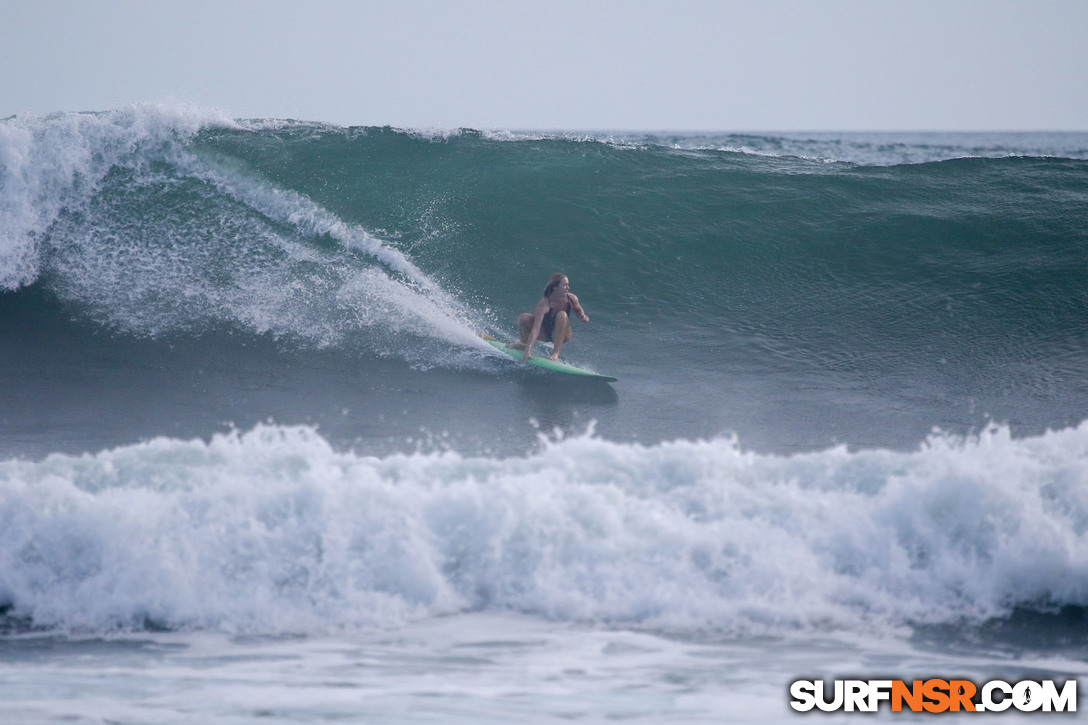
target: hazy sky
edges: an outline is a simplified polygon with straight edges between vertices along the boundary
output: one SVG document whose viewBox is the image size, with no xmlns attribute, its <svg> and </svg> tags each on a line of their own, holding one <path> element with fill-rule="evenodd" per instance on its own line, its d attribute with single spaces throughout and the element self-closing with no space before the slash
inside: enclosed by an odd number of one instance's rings
<svg viewBox="0 0 1088 725">
<path fill-rule="evenodd" d="M 0 118 L 19 113 L 109 109 L 137 102 L 184 102 L 245 118 L 272 117 L 406 127 L 613 130 L 1088 130 L 1088 0 L 533 0 L 93 0 L 0 0 Z"/>
</svg>

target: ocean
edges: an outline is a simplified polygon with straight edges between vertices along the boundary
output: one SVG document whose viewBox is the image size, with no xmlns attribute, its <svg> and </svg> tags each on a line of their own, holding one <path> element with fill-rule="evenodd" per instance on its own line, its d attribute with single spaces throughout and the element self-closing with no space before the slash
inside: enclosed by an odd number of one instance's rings
<svg viewBox="0 0 1088 725">
<path fill-rule="evenodd" d="M 107 112 L 17 116 L 0 121 L 0 722 L 19 724 L 642 722 L 655 723 L 849 722 L 874 715 L 798 713 L 790 704 L 794 680 L 930 680 L 1088 682 L 1088 133 L 578 133 L 346 127 L 313 121 L 232 118 L 184 106 L 140 105 Z M 560 376 L 510 360 L 478 337 L 515 338 L 517 313 L 532 310 L 550 273 L 564 272 L 590 318 L 563 349 L 564 360 L 619 378 L 612 384 Z M 1020 707 L 968 720 L 1039 721 Z M 883 704 L 875 718 L 916 720 Z"/>
</svg>

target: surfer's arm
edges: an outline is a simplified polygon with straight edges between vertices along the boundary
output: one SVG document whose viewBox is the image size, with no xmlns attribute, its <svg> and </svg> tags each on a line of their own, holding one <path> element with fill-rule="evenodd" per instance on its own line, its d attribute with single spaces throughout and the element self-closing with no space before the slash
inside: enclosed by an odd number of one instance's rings
<svg viewBox="0 0 1088 725">
<path fill-rule="evenodd" d="M 568 292 L 567 296 L 568 300 L 571 304 L 572 310 L 582 322 L 589 322 L 589 318 L 581 306 L 577 297 L 573 294 Z"/>
</svg>

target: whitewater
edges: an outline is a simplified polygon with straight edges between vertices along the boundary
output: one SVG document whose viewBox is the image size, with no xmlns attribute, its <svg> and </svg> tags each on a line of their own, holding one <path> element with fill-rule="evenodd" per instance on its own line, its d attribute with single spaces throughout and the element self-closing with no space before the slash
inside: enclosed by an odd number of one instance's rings
<svg viewBox="0 0 1088 725">
<path fill-rule="evenodd" d="M 651 447 L 611 443 L 587 436 L 547 443 L 530 457 L 507 459 L 465 457 L 453 452 L 371 458 L 336 452 L 312 429 L 261 426 L 250 432 L 213 436 L 208 442 L 161 439 L 85 457 L 52 456 L 41 463 L 10 461 L 3 465 L 3 600 L 15 603 L 8 616 L 25 617 L 37 627 L 96 632 L 144 627 L 260 633 L 332 632 L 484 609 L 510 610 L 561 620 L 604 622 L 664 631 L 713 631 L 723 636 L 950 622 L 978 623 L 1008 614 L 1013 605 L 1077 605 L 1088 593 L 1088 560 L 1083 533 L 1088 525 L 1088 426 L 1018 442 L 998 428 L 964 443 L 935 438 L 917 453 L 828 451 L 785 458 L 743 452 L 730 441 L 674 442 Z"/>
<path fill-rule="evenodd" d="M 789 683 L 819 677 L 1081 680 L 1088 670 L 1088 160 L 1088 134 L 658 134 L 348 128 L 307 121 L 229 119 L 200 109 L 147 105 L 106 112 L 13 117 L 0 122 L 0 717 L 15 723 L 360 722 L 794 722 Z M 531 308 L 548 273 L 564 270 L 590 316 L 563 355 L 620 378 L 614 385 L 556 378 L 498 355 L 477 335 L 514 336 L 514 315 Z"/>
</svg>

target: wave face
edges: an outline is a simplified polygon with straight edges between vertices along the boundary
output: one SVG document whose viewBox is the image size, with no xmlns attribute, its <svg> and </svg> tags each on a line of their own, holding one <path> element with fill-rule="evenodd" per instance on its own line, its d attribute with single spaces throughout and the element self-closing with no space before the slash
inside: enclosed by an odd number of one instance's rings
<svg viewBox="0 0 1088 725">
<path fill-rule="evenodd" d="M 568 137 L 458 132 L 426 135 L 383 128 L 341 128 L 309 123 L 237 122 L 172 108 L 138 107 L 119 112 L 7 119 L 1 135 L 0 288 L 13 292 L 37 283 L 106 327 L 146 336 L 223 326 L 296 338 L 311 346 L 342 346 L 361 336 L 375 349 L 399 356 L 422 341 L 469 345 L 475 329 L 507 324 L 506 308 L 519 309 L 553 267 L 567 268 L 608 322 L 635 312 L 644 324 L 665 322 L 698 341 L 724 329 L 772 354 L 854 359 L 887 351 L 909 359 L 947 344 L 947 357 L 977 355 L 1016 336 L 1006 358 L 1042 343 L 1084 343 L 1088 134 L 759 137 Z"/>
<path fill-rule="evenodd" d="M 0 313 L 24 326 L 7 344 L 39 359 L 61 359 L 88 328 L 87 358 L 112 360 L 102 379 L 124 379 L 169 358 L 179 373 L 206 368 L 214 334 L 233 339 L 234 369 L 261 366 L 239 348 L 272 339 L 282 348 L 323 355 L 341 369 L 388 370 L 375 360 L 400 362 L 415 370 L 502 372 L 476 333 L 511 337 L 514 315 L 531 307 L 551 270 L 566 270 L 592 317 L 568 349 L 573 361 L 618 376 L 646 405 L 591 413 L 603 435 L 644 440 L 740 433 L 755 445 L 784 451 L 840 443 L 913 448 L 934 426 L 963 435 L 995 420 L 1027 435 L 1078 424 L 1088 412 L 1088 134 L 872 134 L 665 136 L 420 132 L 281 121 L 234 121 L 187 109 L 142 106 L 108 113 L 11 118 L 0 128 Z M 418 379 L 379 380 L 375 371 L 369 381 L 383 391 L 419 389 Z M 253 414 L 226 410 L 221 420 L 285 419 L 277 408 Z M 453 408 L 475 400 L 454 380 Z M 481 398 L 478 415 L 505 407 L 502 400 Z M 55 370 L 60 381 L 80 380 L 85 371 Z M 572 418 L 530 414 L 568 428 Z M 132 430 L 125 441 L 169 431 Z M 433 428 L 434 410 L 411 424 Z"/>
<path fill-rule="evenodd" d="M 980 622 L 1022 608 L 1088 607 L 1088 425 L 1022 441 L 995 427 L 970 440 L 935 438 L 915 453 L 829 451 L 790 457 L 744 453 L 733 441 L 677 442 L 649 447 L 614 443 L 587 436 L 549 443 L 535 455 L 503 460 L 447 452 L 376 458 L 336 452 L 312 429 L 263 426 L 244 434 L 217 435 L 207 442 L 160 439 L 91 456 L 0 463 L 0 596 L 8 618 L 77 631 L 153 628 L 293 633 L 390 626 L 417 617 L 485 609 L 525 612 L 564 621 L 591 621 L 688 633 L 759 634 Z"/>
</svg>

